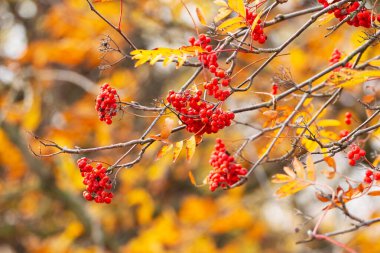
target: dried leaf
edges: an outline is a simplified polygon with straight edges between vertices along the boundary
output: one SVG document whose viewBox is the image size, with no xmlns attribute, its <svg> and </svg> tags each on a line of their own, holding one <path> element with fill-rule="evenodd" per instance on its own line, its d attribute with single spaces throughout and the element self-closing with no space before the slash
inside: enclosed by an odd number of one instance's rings
<svg viewBox="0 0 380 253">
<path fill-rule="evenodd" d="M 228 6 L 237 13 L 241 15 L 244 19 L 246 16 L 246 12 L 244 2 L 244 0 L 228 0 Z"/>
<path fill-rule="evenodd" d="M 196 13 L 199 20 L 202 25 L 207 25 L 206 21 L 205 20 L 204 15 L 203 15 L 201 10 L 197 7 L 196 9 Z"/>
<path fill-rule="evenodd" d="M 193 156 L 195 152 L 196 146 L 196 142 L 194 134 L 193 136 L 186 140 L 186 157 L 187 161 L 190 161 Z"/>
<path fill-rule="evenodd" d="M 307 178 L 308 180 L 315 181 L 316 179 L 315 171 L 315 167 L 314 162 L 310 153 L 307 156 L 306 160 L 306 164 Z"/>
<path fill-rule="evenodd" d="M 176 162 L 177 159 L 183 147 L 183 141 L 178 141 L 180 142 L 176 142 L 174 146 L 173 155 L 173 163 Z"/>
<path fill-rule="evenodd" d="M 296 175 L 292 169 L 288 167 L 284 167 L 283 169 L 285 173 L 294 179 L 296 178 Z"/>
<path fill-rule="evenodd" d="M 295 157 L 293 160 L 293 164 L 292 162 L 295 171 L 298 178 L 305 179 L 306 179 L 306 175 L 305 170 L 302 163 Z"/>
<path fill-rule="evenodd" d="M 335 159 L 329 156 L 325 157 L 324 156 L 324 160 L 328 165 L 328 166 L 334 169 L 335 172 L 336 168 L 336 164 Z"/>
<path fill-rule="evenodd" d="M 203 140 L 203 139 L 202 135 L 195 135 L 196 145 L 198 146 Z"/>
</svg>

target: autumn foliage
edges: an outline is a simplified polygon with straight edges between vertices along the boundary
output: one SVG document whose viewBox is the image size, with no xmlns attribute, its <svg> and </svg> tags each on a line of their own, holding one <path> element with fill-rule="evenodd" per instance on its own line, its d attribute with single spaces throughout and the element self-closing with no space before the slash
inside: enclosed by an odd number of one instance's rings
<svg viewBox="0 0 380 253">
<path fill-rule="evenodd" d="M 378 236 L 380 183 L 380 49 L 380 15 L 377 1 L 348 0 L 314 1 L 259 0 L 171 1 L 88 0 L 52 2 L 23 0 L 18 2 L 0 3 L 6 21 L 0 42 L 0 139 L 1 199 L 0 248 L 12 252 L 212 252 L 306 252 L 313 251 L 379 252 Z"/>
</svg>

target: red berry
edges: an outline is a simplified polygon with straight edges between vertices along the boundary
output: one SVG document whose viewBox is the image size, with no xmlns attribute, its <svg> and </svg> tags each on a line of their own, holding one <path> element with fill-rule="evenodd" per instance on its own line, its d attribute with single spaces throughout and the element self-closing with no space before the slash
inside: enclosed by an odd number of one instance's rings
<svg viewBox="0 0 380 253">
<path fill-rule="evenodd" d="M 346 118 L 345 121 L 346 124 L 349 125 L 351 124 L 351 119 L 350 118 Z"/>
<path fill-rule="evenodd" d="M 371 177 L 373 174 L 372 170 L 368 169 L 366 172 L 366 176 L 369 177 Z"/>
<path fill-rule="evenodd" d="M 352 116 L 353 115 L 349 112 L 346 112 L 345 117 L 347 118 L 351 118 Z"/>
<path fill-rule="evenodd" d="M 380 180 L 380 172 L 376 172 L 375 174 L 374 172 L 374 180 Z"/>
<path fill-rule="evenodd" d="M 364 182 L 368 184 L 371 184 L 373 180 L 369 177 L 366 176 L 364 179 Z"/>
<path fill-rule="evenodd" d="M 349 160 L 349 165 L 354 166 L 356 163 L 356 161 L 352 159 Z"/>
</svg>

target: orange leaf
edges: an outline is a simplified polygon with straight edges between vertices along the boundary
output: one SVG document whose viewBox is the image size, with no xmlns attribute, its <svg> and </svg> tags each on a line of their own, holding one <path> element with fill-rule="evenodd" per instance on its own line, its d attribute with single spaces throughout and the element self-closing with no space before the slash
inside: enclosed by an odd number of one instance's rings
<svg viewBox="0 0 380 253">
<path fill-rule="evenodd" d="M 186 157 L 187 161 L 190 161 L 193 156 L 195 152 L 196 145 L 195 136 L 194 136 L 190 137 L 190 138 L 186 140 Z"/>
<path fill-rule="evenodd" d="M 380 190 L 376 190 L 378 191 L 372 191 L 367 194 L 370 196 L 380 196 Z"/>
<path fill-rule="evenodd" d="M 188 174 L 189 176 L 190 181 L 195 187 L 197 184 L 193 175 L 191 171 L 190 170 Z"/>
<path fill-rule="evenodd" d="M 174 120 L 170 118 L 166 118 L 165 121 L 164 126 L 161 130 L 161 138 L 163 139 L 167 139 L 171 133 L 171 132 L 174 127 L 175 122 Z"/>
<path fill-rule="evenodd" d="M 336 163 L 334 159 L 335 158 L 329 157 L 324 157 L 324 161 L 328 164 L 329 167 L 333 168 L 333 171 L 329 171 L 325 169 L 320 172 L 328 179 L 333 179 L 335 177 L 336 171 Z"/>
<path fill-rule="evenodd" d="M 328 164 L 328 166 L 334 169 L 335 171 L 336 169 L 336 163 L 334 159 L 334 158 L 327 156 L 328 157 L 324 157 L 324 161 Z"/>
<path fill-rule="evenodd" d="M 203 140 L 203 139 L 202 135 L 195 135 L 196 145 L 198 146 Z"/>
<path fill-rule="evenodd" d="M 207 24 L 201 10 L 197 7 L 196 9 L 196 13 L 199 20 L 202 25 L 206 25 Z"/>
</svg>

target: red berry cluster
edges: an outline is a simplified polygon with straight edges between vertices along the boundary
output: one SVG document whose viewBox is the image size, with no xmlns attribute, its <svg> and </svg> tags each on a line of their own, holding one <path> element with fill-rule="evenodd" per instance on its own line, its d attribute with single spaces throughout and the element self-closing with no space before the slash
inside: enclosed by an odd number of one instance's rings
<svg viewBox="0 0 380 253">
<path fill-rule="evenodd" d="M 349 160 L 349 164 L 352 166 L 356 165 L 356 161 L 360 160 L 363 156 L 364 158 L 366 154 L 365 150 L 361 149 L 360 147 L 356 145 L 352 145 L 351 148 L 352 149 L 348 152 L 347 156 Z"/>
<path fill-rule="evenodd" d="M 99 120 L 104 121 L 108 124 L 112 124 L 112 117 L 116 115 L 118 109 L 117 102 L 116 98 L 117 100 L 118 95 L 115 89 L 111 87 L 107 82 L 106 84 L 102 85 L 100 94 L 97 96 L 95 108 L 98 112 Z"/>
<path fill-rule="evenodd" d="M 113 194 L 109 191 L 112 187 L 111 181 L 107 175 L 107 170 L 102 164 L 98 163 L 95 168 L 91 165 L 89 159 L 85 157 L 78 159 L 77 164 L 80 169 L 81 174 L 84 178 L 83 183 L 87 185 L 86 189 L 83 193 L 84 198 L 88 201 L 92 201 L 93 200 L 97 203 L 105 203 L 110 204 L 112 199 Z"/>
<path fill-rule="evenodd" d="M 345 129 L 343 130 L 341 130 L 340 133 L 340 137 L 342 138 L 346 137 L 349 133 L 349 131 Z"/>
<path fill-rule="evenodd" d="M 200 34 L 197 40 L 196 41 L 195 37 L 190 37 L 188 41 L 193 46 L 199 46 L 208 52 L 200 53 L 198 57 L 199 59 L 202 63 L 205 68 L 209 68 L 213 65 L 216 69 L 218 66 L 217 60 L 218 58 L 217 53 L 214 51 L 212 45 L 209 45 L 211 41 L 211 38 L 206 36 L 205 34 Z"/>
<path fill-rule="evenodd" d="M 251 34 L 252 39 L 260 43 L 260 44 L 264 44 L 266 42 L 267 38 L 268 37 L 264 34 L 262 25 L 259 25 L 263 22 L 259 19 L 256 24 L 254 29 L 252 29 Z M 246 20 L 249 25 L 252 26 L 253 23 L 257 16 L 257 13 L 254 13 L 248 9 L 246 9 Z"/>
<path fill-rule="evenodd" d="M 376 20 L 376 17 L 379 22 L 380 22 L 380 15 L 372 15 L 370 10 L 364 7 L 363 7 L 359 10 L 357 9 L 361 6 L 360 5 L 359 1 L 354 1 L 354 2 L 341 6 L 343 7 L 332 9 L 334 10 L 329 11 L 329 13 L 334 13 L 334 16 L 340 20 L 340 21 L 344 19 L 353 12 L 358 11 L 357 15 L 351 20 L 352 19 L 348 19 L 347 24 L 357 27 L 362 26 L 360 27 L 370 28 L 372 24 L 372 22 Z M 326 7 L 330 5 L 327 0 L 318 0 L 318 2 L 322 4 Z M 333 3 L 337 2 L 340 0 L 335 0 L 331 2 Z"/>
<path fill-rule="evenodd" d="M 273 83 L 272 88 L 272 94 L 274 95 L 278 94 L 278 89 L 279 87 L 277 83 Z"/>
<path fill-rule="evenodd" d="M 195 94 L 191 94 L 189 90 L 184 91 L 186 92 L 181 93 L 177 93 L 173 91 L 169 91 L 167 98 L 167 100 L 174 108 L 180 115 L 180 119 L 186 126 L 186 128 L 189 132 L 194 133 L 201 135 L 205 133 L 209 134 L 216 133 L 221 129 L 231 124 L 231 121 L 235 116 L 233 112 L 226 112 L 218 108 L 214 105 L 206 101 L 203 101 L 201 98 L 203 92 L 199 90 Z"/>
<path fill-rule="evenodd" d="M 369 169 L 366 172 L 365 176 L 363 180 L 365 183 L 370 184 L 374 181 L 372 180 L 379 181 L 380 181 L 380 172 L 377 172 L 373 173 L 373 171 Z"/>
<path fill-rule="evenodd" d="M 340 61 L 340 60 L 342 56 L 342 52 L 340 50 L 336 49 L 335 49 L 332 54 L 329 60 L 329 65 L 332 65 Z M 348 62 L 344 67 L 347 68 L 352 68 L 352 64 Z M 340 69 L 341 68 L 337 68 L 333 71 L 339 71 Z"/>
<path fill-rule="evenodd" d="M 345 123 L 348 125 L 350 125 L 352 121 L 351 122 L 352 114 L 350 112 L 346 112 L 345 117 Z"/>
<path fill-rule="evenodd" d="M 215 148 L 213 152 L 209 161 L 213 169 L 208 175 L 207 180 L 209 184 L 209 190 L 214 191 L 219 187 L 225 189 L 239 181 L 241 177 L 247 175 L 247 170 L 240 165 L 241 164 L 236 163 L 234 157 L 229 155 L 226 150 L 225 145 L 221 139 L 217 139 L 216 142 Z"/>
<path fill-rule="evenodd" d="M 215 73 L 217 77 L 213 78 L 210 82 L 207 82 L 204 86 L 205 90 L 207 90 L 207 94 L 214 97 L 215 98 L 220 101 L 225 101 L 231 94 L 230 90 L 224 90 L 220 89 L 220 85 L 224 87 L 225 87 L 229 86 L 230 80 L 227 76 L 226 78 L 225 71 L 221 70 Z"/>
</svg>

